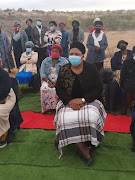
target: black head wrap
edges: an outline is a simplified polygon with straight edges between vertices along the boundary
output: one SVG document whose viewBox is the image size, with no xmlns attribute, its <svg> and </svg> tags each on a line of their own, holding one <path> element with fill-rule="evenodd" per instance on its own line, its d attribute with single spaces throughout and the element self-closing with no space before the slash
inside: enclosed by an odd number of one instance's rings
<svg viewBox="0 0 135 180">
<path fill-rule="evenodd" d="M 27 19 L 26 21 L 26 25 L 29 20 L 32 24 L 33 23 L 32 19 Z"/>
<path fill-rule="evenodd" d="M 117 45 L 117 48 L 120 49 L 120 44 L 123 43 L 127 45 L 128 45 L 128 42 L 124 41 L 125 40 L 120 40 Z"/>
<path fill-rule="evenodd" d="M 0 100 L 4 100 L 8 95 L 10 91 L 11 87 L 11 83 L 10 78 L 7 72 L 0 67 Z"/>
<path fill-rule="evenodd" d="M 72 48 L 76 48 L 79 49 L 82 53 L 84 55 L 86 51 L 85 48 L 85 46 L 80 42 L 74 42 L 76 43 L 72 43 L 70 46 L 70 51 Z"/>
<path fill-rule="evenodd" d="M 94 26 L 99 25 L 103 26 L 103 25 L 102 21 L 95 21 Z"/>
<path fill-rule="evenodd" d="M 55 25 L 57 28 L 57 23 L 54 21 L 50 21 L 49 24 L 51 23 Z"/>
<path fill-rule="evenodd" d="M 109 68 L 104 68 L 106 69 L 101 69 L 100 72 L 100 74 L 104 82 L 106 83 L 113 79 L 114 76 L 112 70 Z"/>
<path fill-rule="evenodd" d="M 80 25 L 79 21 L 75 20 L 72 21 L 72 27 L 75 22 L 79 27 Z"/>
</svg>

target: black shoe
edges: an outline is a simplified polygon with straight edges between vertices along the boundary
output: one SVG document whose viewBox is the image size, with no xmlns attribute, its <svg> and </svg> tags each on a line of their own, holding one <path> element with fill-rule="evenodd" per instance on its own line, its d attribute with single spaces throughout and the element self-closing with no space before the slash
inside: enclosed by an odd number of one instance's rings
<svg viewBox="0 0 135 180">
<path fill-rule="evenodd" d="M 135 142 L 133 140 L 132 151 L 133 152 L 135 152 Z"/>
<path fill-rule="evenodd" d="M 91 144 L 89 147 L 89 152 L 91 153 L 97 148 L 95 146 Z"/>
<path fill-rule="evenodd" d="M 91 156 L 87 161 L 86 164 L 87 167 L 90 166 L 93 160 Z"/>
<path fill-rule="evenodd" d="M 0 143 L 0 149 L 4 148 L 7 144 L 7 140 L 3 141 Z"/>
<path fill-rule="evenodd" d="M 13 142 L 13 132 L 8 132 L 7 139 L 7 144 L 12 144 Z"/>
</svg>

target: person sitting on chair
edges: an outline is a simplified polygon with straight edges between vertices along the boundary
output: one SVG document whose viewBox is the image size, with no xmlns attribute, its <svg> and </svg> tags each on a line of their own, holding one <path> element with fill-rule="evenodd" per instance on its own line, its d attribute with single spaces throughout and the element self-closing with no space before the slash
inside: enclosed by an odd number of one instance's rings
<svg viewBox="0 0 135 180">
<path fill-rule="evenodd" d="M 16 101 L 16 97 L 12 88 L 11 87 L 11 83 L 10 78 L 7 72 L 5 71 L 0 67 L 0 148 L 4 148 L 7 144 L 7 139 L 8 131 L 10 128 L 9 115 L 14 106 Z"/>
<path fill-rule="evenodd" d="M 62 47 L 60 45 L 56 44 L 52 46 L 51 51 L 51 56 L 47 58 L 42 62 L 41 69 L 41 75 L 43 82 L 42 86 L 41 87 L 41 103 L 42 113 L 46 112 L 47 111 L 52 109 L 56 109 L 57 100 L 58 98 L 56 94 L 55 86 L 57 78 L 59 72 L 59 68 L 63 65 L 64 65 L 69 62 L 64 58 L 60 56 L 62 53 Z"/>
<path fill-rule="evenodd" d="M 34 45 L 32 41 L 29 41 L 25 43 L 25 51 L 26 52 L 22 53 L 20 61 L 22 65 L 21 65 L 19 69 L 19 73 L 16 76 L 17 80 L 18 78 L 19 84 L 19 97 L 20 97 L 24 96 L 22 94 L 22 87 L 32 86 L 36 92 L 40 87 L 41 83 L 39 75 L 37 72 L 37 66 L 36 64 L 38 60 L 38 53 L 33 51 L 33 49 Z M 36 76 L 39 78 L 35 78 L 35 76 Z M 35 82 L 34 78 L 35 79 L 37 80 Z"/>
<path fill-rule="evenodd" d="M 56 92 L 60 100 L 57 105 L 56 110 L 55 120 L 56 132 L 56 138 L 55 143 L 58 150 L 62 153 L 62 147 L 66 146 L 70 144 L 75 144 L 79 151 L 81 155 L 86 161 L 86 166 L 89 166 L 93 161 L 90 153 L 89 148 L 86 144 L 86 142 L 90 142 L 93 146 L 97 147 L 104 137 L 104 133 L 103 129 L 104 123 L 106 117 L 106 113 L 103 104 L 101 103 L 102 99 L 103 84 L 99 73 L 97 69 L 94 64 L 91 64 L 83 60 L 85 52 L 85 48 L 83 44 L 79 42 L 71 44 L 70 48 L 69 57 L 69 63 L 61 67 L 59 72 L 58 77 L 56 84 Z"/>
</svg>

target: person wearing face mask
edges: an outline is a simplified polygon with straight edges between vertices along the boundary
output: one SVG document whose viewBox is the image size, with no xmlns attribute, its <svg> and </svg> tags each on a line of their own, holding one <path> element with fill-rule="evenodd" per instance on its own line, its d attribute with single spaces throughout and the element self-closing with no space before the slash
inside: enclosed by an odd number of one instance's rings
<svg viewBox="0 0 135 180">
<path fill-rule="evenodd" d="M 49 28 L 50 30 L 46 32 L 45 37 L 44 35 L 44 40 L 47 44 L 47 56 L 48 58 L 51 54 L 51 47 L 55 44 L 60 44 L 62 39 L 62 33 L 60 31 L 56 29 L 57 25 L 58 24 L 54 21 L 50 21 L 49 24 Z"/>
<path fill-rule="evenodd" d="M 46 27 L 42 25 L 42 20 L 41 18 L 37 18 L 37 22 L 36 26 L 32 28 L 32 42 L 33 42 L 35 46 L 34 47 L 34 51 L 38 53 L 38 64 L 37 62 L 38 72 L 40 68 L 42 62 L 46 57 L 47 44 L 44 40 L 44 36 L 47 30 L 47 27 Z"/>
<path fill-rule="evenodd" d="M 46 58 L 42 63 L 41 68 L 41 75 L 43 82 L 42 86 L 41 87 L 41 103 L 42 113 L 46 113 L 47 111 L 54 110 L 56 109 L 57 99 L 58 99 L 56 93 L 55 86 L 57 78 L 59 72 L 59 68 L 63 65 L 64 65 L 69 62 L 65 59 L 66 58 L 61 57 L 62 51 L 63 51 L 61 46 L 57 44 L 54 44 L 51 49 L 51 56 Z"/>
<path fill-rule="evenodd" d="M 102 99 L 103 85 L 100 75 L 95 65 L 89 63 L 85 61 L 84 62 L 85 47 L 82 43 L 78 42 L 71 44 L 70 48 L 69 57 L 69 63 L 61 67 L 59 72 L 58 77 L 56 84 L 56 92 L 60 100 L 57 105 L 56 109 L 56 113 L 54 122 L 56 127 L 56 138 L 55 143 L 62 156 L 62 147 L 66 146 L 70 144 L 75 144 L 79 151 L 80 156 L 86 161 L 86 166 L 90 166 L 93 160 L 90 151 L 97 147 L 104 137 L 104 133 L 103 129 L 104 123 L 106 117 L 106 113 L 102 103 Z"/>
<path fill-rule="evenodd" d="M 100 18 L 96 18 L 93 22 L 94 25 L 96 21 L 101 21 Z M 92 33 L 95 29 L 96 28 L 92 28 L 91 30 L 90 28 L 90 33 Z M 100 30 L 104 32 L 104 28 L 100 28 L 102 29 Z"/>
<path fill-rule="evenodd" d="M 62 45 L 63 51 L 63 57 L 67 57 L 68 58 L 69 54 L 69 50 L 68 43 L 69 45 L 68 38 L 68 34 L 70 34 L 66 31 L 65 31 L 64 27 L 65 29 L 65 23 L 64 22 L 60 22 L 59 25 L 60 30 L 62 34 L 61 47 Z"/>
<path fill-rule="evenodd" d="M 75 20 L 73 20 L 72 23 L 73 30 L 70 32 L 69 33 L 68 38 L 69 44 L 72 44 L 74 42 L 79 42 L 83 43 L 84 39 L 84 32 L 79 28 L 80 24 L 79 21 Z"/>
<path fill-rule="evenodd" d="M 15 67 L 12 56 L 11 55 L 11 46 L 9 42 L 9 40 L 6 34 L 6 33 L 1 30 L 2 29 L 2 25 L 0 23 L 0 57 L 2 61 L 2 68 L 8 68 L 8 71 L 10 74 L 11 70 L 9 69 L 13 69 Z"/>
<path fill-rule="evenodd" d="M 87 40 L 87 44 L 86 45 L 88 49 L 88 51 L 86 59 L 87 62 L 94 63 L 98 69 L 99 70 L 103 68 L 103 64 L 105 57 L 106 59 L 105 54 L 105 49 L 106 49 L 108 45 L 107 38 L 104 32 L 102 31 L 101 30 L 103 25 L 102 21 L 95 21 L 94 26 L 95 30 L 90 34 L 89 35 Z"/>
<path fill-rule="evenodd" d="M 115 79 L 119 86 L 120 87 L 120 72 L 123 65 L 123 63 L 128 57 L 128 59 L 132 57 L 132 51 L 127 49 L 128 44 L 129 43 L 123 40 L 120 40 L 117 45 L 117 48 L 121 50 L 117 52 L 116 52 L 112 58 L 111 59 L 111 68 L 113 72 L 114 76 Z M 122 112 L 123 116 L 125 114 L 127 114 L 126 103 L 127 105 L 126 98 L 126 93 L 123 88 L 120 88 L 121 93 L 121 100 L 122 108 Z"/>
<path fill-rule="evenodd" d="M 131 58 L 132 56 L 132 51 L 127 49 L 128 44 L 129 43 L 123 40 L 120 40 L 117 45 L 117 48 L 121 50 L 117 52 L 116 52 L 112 58 L 111 59 L 111 68 L 114 74 L 116 80 L 119 85 L 120 85 L 120 71 L 122 67 L 124 60 L 128 59 L 126 58 Z"/>
<path fill-rule="evenodd" d="M 23 87 L 27 87 L 32 86 L 35 91 L 39 89 L 40 87 L 40 78 L 36 78 L 38 80 L 34 81 L 33 78 L 35 79 L 35 75 L 36 76 L 38 76 L 37 72 L 37 68 L 36 64 L 38 60 L 38 53 L 33 51 L 33 49 L 34 45 L 32 41 L 29 41 L 25 43 L 25 49 L 26 49 L 24 53 L 22 53 L 20 61 L 22 65 L 21 65 L 19 69 L 19 73 L 16 74 L 16 78 L 18 79 L 19 83 L 19 98 L 23 97 L 22 93 L 22 89 Z"/>
<path fill-rule="evenodd" d="M 13 47 L 14 56 L 15 58 L 17 69 L 18 67 L 18 70 L 21 65 L 20 61 L 21 55 L 24 51 L 25 49 L 25 44 L 28 40 L 28 38 L 26 32 L 24 30 L 20 30 L 21 25 L 20 24 L 19 22 L 15 22 L 14 25 L 14 32 L 12 33 L 11 42 L 11 47 Z"/>
<path fill-rule="evenodd" d="M 127 103 L 127 116 L 131 117 L 131 104 L 134 99 L 135 101 L 135 45 L 132 50 L 132 57 L 128 59 L 126 59 L 123 63 L 120 74 L 120 87 L 124 89 L 126 93 Z"/>
</svg>

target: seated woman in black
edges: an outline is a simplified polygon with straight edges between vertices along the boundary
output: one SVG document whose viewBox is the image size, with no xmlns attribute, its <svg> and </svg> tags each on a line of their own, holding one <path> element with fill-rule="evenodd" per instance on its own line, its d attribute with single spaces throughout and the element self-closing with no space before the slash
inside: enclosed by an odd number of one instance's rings
<svg viewBox="0 0 135 180">
<path fill-rule="evenodd" d="M 91 154 L 89 153 L 89 149 L 85 142 L 89 142 L 96 147 L 97 147 L 104 137 L 104 133 L 103 129 L 104 123 L 106 117 L 106 113 L 103 106 L 101 102 L 102 100 L 102 96 L 103 86 L 101 78 L 99 73 L 97 69 L 94 64 L 91 64 L 83 60 L 85 52 L 85 48 L 83 44 L 79 42 L 71 44 L 70 48 L 69 57 L 69 63 L 61 67 L 59 73 L 56 85 L 56 92 L 60 100 L 57 105 L 55 118 L 56 132 L 56 144 L 62 156 L 62 147 L 66 146 L 70 144 L 75 144 L 86 161 L 86 166 L 89 166 L 91 164 L 92 160 Z"/>
<path fill-rule="evenodd" d="M 127 116 L 131 117 L 131 104 L 132 102 L 135 98 L 135 45 L 133 48 L 133 53 L 132 57 L 124 61 L 121 71 L 120 78 L 120 84 L 121 88 L 122 88 L 126 91 L 127 99 Z"/>
</svg>

